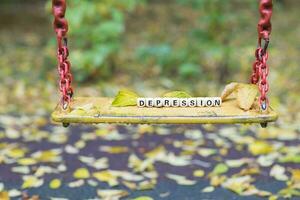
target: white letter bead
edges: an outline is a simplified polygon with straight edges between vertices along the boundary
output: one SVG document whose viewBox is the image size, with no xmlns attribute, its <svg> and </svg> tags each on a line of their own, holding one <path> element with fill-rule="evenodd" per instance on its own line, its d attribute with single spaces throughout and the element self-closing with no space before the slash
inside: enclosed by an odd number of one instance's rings
<svg viewBox="0 0 300 200">
<path fill-rule="evenodd" d="M 214 97 L 214 101 L 213 99 L 214 103 L 214 106 L 218 107 L 221 106 L 222 102 L 222 99 L 219 97 Z"/>
<path fill-rule="evenodd" d="M 170 98 L 162 98 L 163 102 L 163 107 L 171 107 L 172 105 L 172 101 L 171 103 L 172 99 Z"/>
<path fill-rule="evenodd" d="M 154 107 L 154 99 L 152 98 L 146 98 L 146 106 L 149 107 Z"/>
<path fill-rule="evenodd" d="M 206 106 L 211 107 L 213 106 L 213 102 L 211 98 L 207 98 L 205 100 L 206 102 Z"/>
<path fill-rule="evenodd" d="M 180 107 L 180 99 L 178 98 L 171 98 L 172 100 L 171 99 L 172 103 L 172 107 Z"/>
<path fill-rule="evenodd" d="M 144 98 L 139 98 L 138 97 L 137 102 L 138 107 L 146 107 L 146 99 Z"/>
<path fill-rule="evenodd" d="M 154 98 L 154 107 L 163 107 L 163 98 Z"/>
<path fill-rule="evenodd" d="M 187 98 L 180 98 L 180 107 L 188 107 L 189 105 L 189 99 Z"/>
<path fill-rule="evenodd" d="M 205 106 L 205 100 L 206 99 L 199 97 L 197 99 L 197 107 L 201 107 Z"/>
<path fill-rule="evenodd" d="M 197 105 L 197 98 L 188 98 L 188 107 L 196 107 Z"/>
</svg>

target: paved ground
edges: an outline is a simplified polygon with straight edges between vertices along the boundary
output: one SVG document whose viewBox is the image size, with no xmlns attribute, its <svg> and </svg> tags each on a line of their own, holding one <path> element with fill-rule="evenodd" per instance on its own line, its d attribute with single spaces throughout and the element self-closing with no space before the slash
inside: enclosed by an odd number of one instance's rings
<svg viewBox="0 0 300 200">
<path fill-rule="evenodd" d="M 111 125 L 91 126 L 72 126 L 66 129 L 60 126 L 50 124 L 47 117 L 22 117 L 2 116 L 0 122 L 0 156 L 1 160 L 0 175 L 1 190 L 9 191 L 13 199 L 19 199 L 20 192 L 27 193 L 31 195 L 39 195 L 40 199 L 63 198 L 75 200 L 100 198 L 99 191 L 106 192 L 102 199 L 118 199 L 118 195 L 111 195 L 110 191 L 115 189 L 128 192 L 123 199 L 130 199 L 141 196 L 148 196 L 154 199 L 190 200 L 197 199 L 260 199 L 271 194 L 261 195 L 254 191 L 252 186 L 262 191 L 267 191 L 273 194 L 286 187 L 286 183 L 270 176 L 270 169 L 278 162 L 274 159 L 269 166 L 261 166 L 259 155 L 255 156 L 246 148 L 248 141 L 256 141 L 256 134 L 252 131 L 258 129 L 251 127 L 229 126 L 220 126 L 216 127 L 208 126 L 115 126 Z M 231 191 L 230 186 L 221 185 L 229 179 L 236 176 L 241 177 L 252 177 L 250 182 L 236 182 L 247 186 L 238 194 Z M 292 147 L 299 146 L 299 137 L 295 140 L 282 141 L 270 139 L 269 144 L 275 146 L 280 144 Z M 300 164 L 289 162 L 291 163 L 279 163 L 286 169 L 298 169 Z M 214 169 L 221 163 L 227 163 L 227 168 L 218 172 Z M 197 170 L 203 171 L 204 175 L 194 175 Z M 54 180 L 59 180 L 61 185 L 50 184 Z M 168 176 L 170 174 L 181 176 L 176 178 Z M 229 162 L 233 160 L 237 161 L 236 165 Z M 210 191 L 212 185 L 216 185 L 215 189 Z M 254 193 L 249 197 L 246 191 Z M 274 155 L 274 149 L 271 154 L 271 150 L 267 155 Z M 145 168 L 141 167 L 143 160 Z M 217 179 L 222 179 L 219 184 Z M 94 174 L 100 172 L 99 176 Z"/>
</svg>

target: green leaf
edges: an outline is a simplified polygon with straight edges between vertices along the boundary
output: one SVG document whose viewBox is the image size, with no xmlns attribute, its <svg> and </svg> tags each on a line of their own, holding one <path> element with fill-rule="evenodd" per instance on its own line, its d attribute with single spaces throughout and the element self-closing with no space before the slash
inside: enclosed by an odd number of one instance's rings
<svg viewBox="0 0 300 200">
<path fill-rule="evenodd" d="M 218 163 L 220 164 L 217 164 L 213 170 L 213 172 L 211 173 L 216 174 L 222 174 L 227 172 L 229 168 L 228 167 L 227 165 L 223 163 Z"/>
<path fill-rule="evenodd" d="M 294 154 L 296 155 L 290 154 L 284 156 L 280 158 L 279 157 L 279 162 L 284 163 L 300 163 L 300 155 Z"/>
<path fill-rule="evenodd" d="M 189 98 L 193 97 L 189 94 L 183 91 L 171 91 L 173 92 L 169 92 L 163 95 L 164 97 L 177 98 Z"/>
<path fill-rule="evenodd" d="M 135 93 L 129 90 L 124 89 L 120 91 L 119 92 L 112 103 L 112 106 L 118 107 L 131 106 L 136 106 L 137 104 L 137 99 L 139 96 Z"/>
</svg>

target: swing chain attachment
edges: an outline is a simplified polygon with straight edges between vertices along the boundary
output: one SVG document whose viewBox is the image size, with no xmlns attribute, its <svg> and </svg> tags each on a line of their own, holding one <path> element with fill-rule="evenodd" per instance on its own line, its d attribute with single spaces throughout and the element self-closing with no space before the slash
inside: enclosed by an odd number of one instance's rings
<svg viewBox="0 0 300 200">
<path fill-rule="evenodd" d="M 269 45 L 272 26 L 271 24 L 272 8 L 273 7 L 272 0 L 260 0 L 259 10 L 261 17 L 258 24 L 258 47 L 255 52 L 256 61 L 253 64 L 253 72 L 251 78 L 251 84 L 258 84 L 260 93 L 259 101 L 262 111 L 266 111 L 269 106 L 269 101 L 267 97 L 267 93 L 269 90 L 269 84 L 267 78 L 269 74 L 269 66 L 267 65 L 268 55 L 267 49 Z"/>
<path fill-rule="evenodd" d="M 59 81 L 59 89 L 61 93 L 61 103 L 63 110 L 67 110 L 71 101 L 73 94 L 73 89 L 71 85 L 72 83 L 71 64 L 69 60 L 68 59 L 69 54 L 67 38 L 68 27 L 68 23 L 66 19 L 65 20 L 66 4 L 66 0 L 52 0 L 52 9 L 54 17 L 54 29 L 56 33 L 57 41 L 57 47 L 58 71 L 60 80 Z"/>
</svg>

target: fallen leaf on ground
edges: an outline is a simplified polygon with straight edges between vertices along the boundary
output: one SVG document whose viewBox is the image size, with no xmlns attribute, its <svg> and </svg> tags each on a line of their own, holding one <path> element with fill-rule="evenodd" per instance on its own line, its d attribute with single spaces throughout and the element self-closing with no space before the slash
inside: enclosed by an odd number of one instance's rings
<svg viewBox="0 0 300 200">
<path fill-rule="evenodd" d="M 138 197 L 131 200 L 152 200 L 154 199 L 148 196 L 142 196 Z"/>
<path fill-rule="evenodd" d="M 296 183 L 300 183 L 300 169 L 291 169 L 290 171 L 292 174 L 291 180 Z"/>
<path fill-rule="evenodd" d="M 104 199 L 111 200 L 116 200 L 127 196 L 130 194 L 127 191 L 123 190 L 111 190 L 108 189 L 104 190 L 97 190 L 97 192 L 98 196 Z"/>
<path fill-rule="evenodd" d="M 235 177 L 229 178 L 223 183 L 222 184 L 223 187 L 228 189 L 240 195 L 250 187 L 250 183 L 254 180 L 250 177 L 252 176 L 246 175 L 248 176 Z"/>
<path fill-rule="evenodd" d="M 198 150 L 198 154 L 202 156 L 203 157 L 208 157 L 217 153 L 217 150 L 216 149 L 208 148 L 199 148 Z"/>
<path fill-rule="evenodd" d="M 23 194 L 22 193 L 20 190 L 14 189 L 12 189 L 8 191 L 9 197 L 13 198 L 18 197 L 19 197 Z"/>
<path fill-rule="evenodd" d="M 69 183 L 68 185 L 70 188 L 74 188 L 81 187 L 83 184 L 84 186 L 84 180 L 82 179 L 80 179 Z"/>
<path fill-rule="evenodd" d="M 284 156 L 279 158 L 279 162 L 284 163 L 300 163 L 300 154 L 295 154 L 291 153 L 289 154 L 288 154 Z"/>
<path fill-rule="evenodd" d="M 118 183 L 117 176 L 113 175 L 111 172 L 107 171 L 100 171 L 102 172 L 97 172 L 93 173 L 93 177 L 94 177 L 101 182 L 105 182 L 109 184 L 110 187 L 118 185 Z"/>
<path fill-rule="evenodd" d="M 73 174 L 74 178 L 79 179 L 86 179 L 90 177 L 90 175 L 89 171 L 85 168 L 78 168 Z"/>
<path fill-rule="evenodd" d="M 249 144 L 248 149 L 250 153 L 254 155 L 258 155 L 267 154 L 273 151 L 273 146 L 268 143 L 264 141 L 256 141 L 254 142 Z"/>
<path fill-rule="evenodd" d="M 226 173 L 229 169 L 227 165 L 223 163 L 218 163 L 220 164 L 217 164 L 214 168 L 212 172 L 212 174 L 221 174 Z"/>
<path fill-rule="evenodd" d="M 124 146 L 101 146 L 100 149 L 100 151 L 105 152 L 112 154 L 118 154 L 125 153 L 129 151 L 128 147 Z"/>
<path fill-rule="evenodd" d="M 253 159 L 245 158 L 240 158 L 242 159 L 228 160 L 225 161 L 226 165 L 232 168 L 237 168 L 249 163 L 253 162 Z"/>
<path fill-rule="evenodd" d="M 183 185 L 192 185 L 196 184 L 196 181 L 187 179 L 186 177 L 180 175 L 172 174 L 168 174 L 170 173 L 166 174 L 166 177 L 178 183 L 176 184 Z"/>
<path fill-rule="evenodd" d="M 25 176 L 23 177 L 24 181 L 22 185 L 22 189 L 31 188 L 35 188 L 41 186 L 43 184 L 43 180 L 41 179 L 36 178 L 38 177 L 32 176 Z"/>
<path fill-rule="evenodd" d="M 227 178 L 225 175 L 210 175 L 210 185 L 216 187 L 220 186 Z"/>
<path fill-rule="evenodd" d="M 203 187 L 202 192 L 206 193 L 210 193 L 214 191 L 215 189 L 213 186 L 209 186 L 204 188 Z"/>
<path fill-rule="evenodd" d="M 61 180 L 57 179 L 53 179 L 49 184 L 49 187 L 52 189 L 58 189 L 61 185 Z"/>
<path fill-rule="evenodd" d="M 205 174 L 204 170 L 198 169 L 199 170 L 195 170 L 193 173 L 194 176 L 197 177 L 203 177 Z"/>
<path fill-rule="evenodd" d="M 10 200 L 9 196 L 7 191 L 3 191 L 1 192 L 0 193 L 0 199 L 3 200 Z"/>
<path fill-rule="evenodd" d="M 18 160 L 18 164 L 27 166 L 28 165 L 33 165 L 37 163 L 37 161 L 35 159 L 31 158 L 22 158 Z"/>
<path fill-rule="evenodd" d="M 282 181 L 286 181 L 288 180 L 288 176 L 285 173 L 285 168 L 282 166 L 278 165 L 274 165 L 271 169 L 270 172 L 270 176 L 274 177 L 277 180 Z"/>
<path fill-rule="evenodd" d="M 285 198 L 292 198 L 294 196 L 300 196 L 300 191 L 289 186 L 288 187 L 283 189 L 279 191 L 279 194 Z"/>
<path fill-rule="evenodd" d="M 152 180 L 146 180 L 139 183 L 137 187 L 138 190 L 149 190 L 154 189 L 157 183 L 158 182 L 154 179 L 150 179 Z"/>
</svg>

